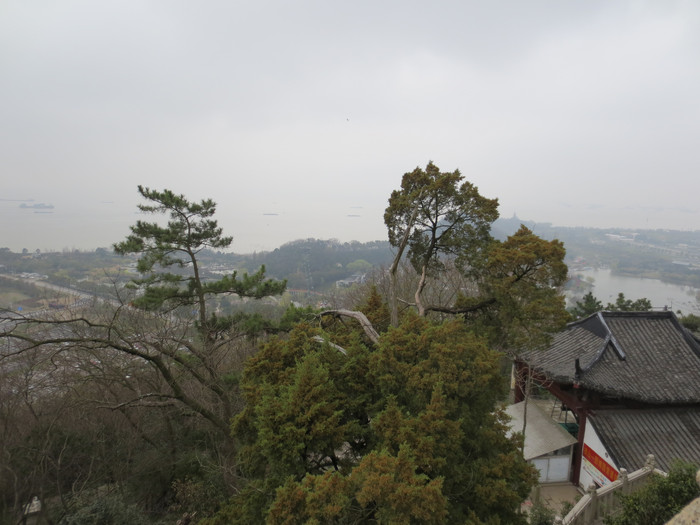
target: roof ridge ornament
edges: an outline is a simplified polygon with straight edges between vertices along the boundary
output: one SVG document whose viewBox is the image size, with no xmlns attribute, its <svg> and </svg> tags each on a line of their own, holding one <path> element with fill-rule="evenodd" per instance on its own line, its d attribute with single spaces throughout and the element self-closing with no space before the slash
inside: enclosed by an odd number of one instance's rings
<svg viewBox="0 0 700 525">
<path fill-rule="evenodd" d="M 600 322 L 608 334 L 608 338 L 606 338 L 606 347 L 608 342 L 610 343 L 617 354 L 620 360 L 626 360 L 626 354 L 620 344 L 612 333 L 603 316 L 603 312 L 598 312 L 597 315 Z M 598 357 L 603 354 L 601 352 Z M 598 360 L 597 358 L 594 362 Z"/>
<path fill-rule="evenodd" d="M 580 363 L 580 359 L 576 357 L 575 364 L 574 388 L 578 388 L 580 384 L 580 380 L 582 375 L 592 369 L 594 365 L 600 361 L 608 346 L 612 346 L 612 347 L 620 360 L 625 361 L 626 359 L 626 355 L 620 344 L 612 333 L 603 316 L 603 312 L 597 312 L 596 317 L 604 331 L 605 335 L 604 341 L 603 343 L 590 363 L 582 367 Z"/>
</svg>

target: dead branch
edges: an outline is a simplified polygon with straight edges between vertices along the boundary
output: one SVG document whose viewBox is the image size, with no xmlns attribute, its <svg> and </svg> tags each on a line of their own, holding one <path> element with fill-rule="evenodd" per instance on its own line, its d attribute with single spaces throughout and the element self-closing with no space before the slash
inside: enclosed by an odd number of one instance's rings
<svg viewBox="0 0 700 525">
<path fill-rule="evenodd" d="M 343 317 L 347 317 L 352 318 L 359 322 L 365 333 L 374 344 L 378 344 L 380 338 L 379 334 L 375 329 L 367 317 L 362 312 L 358 311 L 342 309 L 338 309 L 334 310 L 327 310 L 320 313 L 319 316 L 331 316 L 339 319 Z"/>
<path fill-rule="evenodd" d="M 470 313 L 481 310 L 496 303 L 497 302 L 496 298 L 490 298 L 481 301 L 477 304 L 466 307 L 446 307 L 437 305 L 424 307 L 426 312 L 432 311 L 435 312 L 451 314 L 463 314 Z"/>
<path fill-rule="evenodd" d="M 111 410 L 119 410 L 131 406 L 138 406 L 159 407 L 174 406 L 178 400 L 172 396 L 158 393 L 147 393 L 125 402 L 110 406 L 108 405 L 98 405 L 97 408 L 105 408 Z M 150 402 L 144 403 L 143 401 L 149 398 L 162 398 L 168 401 L 154 402 Z"/>
<path fill-rule="evenodd" d="M 347 356 L 347 351 L 343 348 L 342 347 L 327 340 L 320 336 L 315 336 L 311 339 L 322 344 L 327 344 L 338 351 L 342 354 L 346 356 Z"/>
</svg>

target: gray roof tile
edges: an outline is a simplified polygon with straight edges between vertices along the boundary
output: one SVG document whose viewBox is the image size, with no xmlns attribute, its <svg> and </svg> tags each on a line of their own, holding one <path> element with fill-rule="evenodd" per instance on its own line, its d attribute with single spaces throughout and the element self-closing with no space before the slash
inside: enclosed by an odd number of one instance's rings
<svg viewBox="0 0 700 525">
<path fill-rule="evenodd" d="M 576 379 L 575 361 L 579 360 L 581 371 L 577 380 L 583 387 L 600 392 L 608 396 L 659 404 L 700 403 L 700 345 L 680 324 L 672 312 L 601 312 L 582 320 L 569 324 L 566 329 L 555 335 L 552 345 L 545 350 L 526 353 L 522 360 L 555 381 L 571 385 Z"/>
<path fill-rule="evenodd" d="M 590 421 L 617 465 L 631 472 L 643 467 L 648 454 L 654 454 L 658 468 L 668 472 L 674 460 L 680 459 L 700 465 L 700 407 L 608 410 L 600 410 L 591 415 Z"/>
</svg>

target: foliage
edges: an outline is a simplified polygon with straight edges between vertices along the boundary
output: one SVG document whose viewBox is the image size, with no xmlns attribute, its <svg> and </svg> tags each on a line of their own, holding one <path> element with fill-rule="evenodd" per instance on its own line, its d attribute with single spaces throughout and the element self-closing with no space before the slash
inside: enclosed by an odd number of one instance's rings
<svg viewBox="0 0 700 525">
<path fill-rule="evenodd" d="M 700 253 L 700 230 L 695 231 L 602 229 L 581 227 L 563 227 L 541 222 L 523 221 L 516 217 L 506 219 L 500 218 L 495 225 L 494 237 L 502 238 L 514 231 L 522 222 L 546 239 L 560 238 L 566 244 L 568 256 L 572 259 L 580 259 L 586 266 L 601 267 L 610 267 L 615 274 L 640 278 L 659 279 L 664 282 L 700 288 L 700 275 L 692 264 L 678 264 L 679 261 L 690 261 Z M 624 241 L 614 239 L 620 236 L 627 237 Z"/>
<path fill-rule="evenodd" d="M 108 495 L 99 496 L 92 500 L 81 502 L 78 509 L 66 515 L 59 521 L 59 525 L 90 525 L 99 524 L 122 525 L 148 525 L 150 522 L 143 514 L 142 510 L 135 505 L 128 502 L 121 495 L 115 494 L 106 494 Z"/>
<path fill-rule="evenodd" d="M 536 501 L 533 505 L 529 512 L 529 519 L 528 521 L 530 525 L 553 525 L 556 516 L 556 512 L 550 509 L 540 501 Z"/>
<path fill-rule="evenodd" d="M 629 495 L 621 495 L 622 513 L 604 519 L 606 525 L 661 525 L 665 523 L 681 510 L 688 503 L 700 495 L 700 488 L 695 480 L 697 465 L 677 461 L 671 468 L 667 477 L 655 475 L 646 486 Z"/>
<path fill-rule="evenodd" d="M 559 513 L 562 516 L 567 516 L 575 506 L 578 502 L 580 499 L 580 495 L 576 497 L 574 501 L 564 501 L 561 505 L 561 507 Z"/>
<path fill-rule="evenodd" d="M 309 238 L 288 242 L 270 252 L 239 256 L 243 263 L 253 265 L 264 265 L 269 273 L 279 278 L 287 279 L 290 288 L 313 290 L 321 292 L 335 288 L 335 282 L 348 277 L 355 272 L 366 271 L 362 260 L 375 267 L 387 264 L 391 259 L 391 250 L 388 241 L 375 241 L 363 243 L 355 241 L 342 243 L 334 239 L 326 240 Z"/>
<path fill-rule="evenodd" d="M 623 293 L 619 293 L 616 299 L 615 303 L 608 303 L 604 309 L 608 311 L 619 311 L 623 312 L 638 311 L 648 311 L 652 309 L 651 301 L 646 298 L 641 298 L 633 301 L 629 299 L 626 299 Z"/>
<path fill-rule="evenodd" d="M 174 511 L 181 513 L 185 512 L 191 514 L 201 517 L 211 516 L 217 511 L 220 505 L 226 498 L 225 483 L 217 476 L 218 472 L 214 471 L 214 476 L 210 474 L 204 477 L 200 476 L 196 478 L 192 476 L 188 476 L 184 479 L 180 478 L 175 480 L 172 485 L 176 502 L 171 508 Z"/>
<path fill-rule="evenodd" d="M 579 301 L 577 301 L 574 307 L 570 309 L 571 315 L 576 319 L 580 319 L 601 311 L 629 312 L 638 311 L 636 312 L 650 311 L 652 307 L 650 299 L 645 298 L 641 298 L 634 301 L 626 298 L 624 293 L 619 293 L 614 303 L 609 303 L 604 306 L 590 291 Z"/>
<path fill-rule="evenodd" d="M 500 357 L 456 320 L 438 323 L 410 315 L 398 327 L 383 333 L 376 348 L 365 345 L 360 335 L 334 322 L 324 330 L 300 324 L 286 340 L 273 340 L 248 362 L 242 384 L 247 408 L 234 419 L 233 434 L 240 443 L 239 468 L 249 484 L 216 518 L 204 523 L 322 523 L 417 522 L 424 523 L 481 522 L 523 523 L 523 516 L 515 512 L 536 478 L 534 470 L 521 457 L 518 438 L 507 438 L 504 414 L 495 408 L 505 389 L 499 370 Z M 317 336 L 343 343 L 345 355 L 333 345 L 318 343 Z"/>
<path fill-rule="evenodd" d="M 693 332 L 697 332 L 700 328 L 700 316 L 693 314 L 686 314 L 688 315 L 681 316 L 679 320 L 684 327 Z"/>
<path fill-rule="evenodd" d="M 560 329 L 569 319 L 561 289 L 567 278 L 568 268 L 564 262 L 565 250 L 560 240 L 544 241 L 525 226 L 521 226 L 515 233 L 502 242 L 494 240 L 486 251 L 483 263 L 478 269 L 479 294 L 474 298 L 459 297 L 457 304 L 466 306 L 466 314 L 472 316 L 477 330 L 485 330 L 491 344 L 499 348 L 508 350 L 540 348 L 548 344 L 550 335 Z M 479 308 L 470 312 L 469 307 L 476 304 Z"/>
<path fill-rule="evenodd" d="M 145 213 L 169 214 L 170 219 L 166 226 L 139 220 L 131 228 L 132 233 L 123 241 L 114 245 L 115 252 L 123 255 L 135 253 L 139 255 L 137 270 L 145 277 L 132 281 L 143 290 L 143 295 L 134 300 L 134 305 L 149 309 L 156 309 L 166 305 L 172 308 L 195 305 L 198 309 L 200 327 L 206 339 L 212 336 L 207 330 L 210 319 L 207 315 L 207 298 L 220 294 L 235 294 L 239 296 L 259 298 L 282 293 L 286 283 L 266 280 L 264 267 L 252 275 L 245 274 L 239 279 L 236 271 L 216 281 L 205 281 L 201 275 L 198 255 L 203 249 L 224 248 L 231 244 L 233 237 L 224 237 L 216 220 L 212 219 L 216 209 L 215 203 L 210 199 L 203 200 L 199 203 L 191 202 L 167 189 L 161 192 L 140 186 L 138 190 L 142 197 L 154 204 L 139 204 L 139 209 Z M 167 271 L 173 268 L 190 267 L 191 273 Z"/>
<path fill-rule="evenodd" d="M 414 295 L 415 303 L 420 315 L 425 315 L 427 310 L 421 298 L 429 277 L 433 277 L 445 269 L 444 257 L 452 257 L 460 270 L 467 270 L 475 262 L 491 240 L 489 233 L 491 223 L 498 217 L 498 203 L 496 199 L 488 199 L 480 195 L 476 186 L 465 180 L 458 170 L 451 172 L 441 172 L 431 161 L 424 170 L 418 168 L 402 176 L 401 189 L 392 191 L 384 216 L 390 243 L 398 250 L 390 271 L 393 278 L 404 250 L 415 271 L 421 276 Z M 392 280 L 392 325 L 398 324 L 396 288 L 395 280 Z"/>
<path fill-rule="evenodd" d="M 140 194 L 150 202 L 139 207 L 145 212 L 170 216 L 167 225 L 138 221 L 125 241 L 114 246 L 123 255 L 137 254 L 142 277 L 133 281 L 141 295 L 120 303 L 112 299 L 41 315 L 4 314 L 2 360 L 11 364 L 1 371 L 0 418 L 21 432 L 2 447 L 3 472 L 14 475 L 15 485 L 3 484 L 2 504 L 16 509 L 35 493 L 43 500 L 60 495 L 62 501 L 108 483 L 123 489 L 140 486 L 135 502 L 162 513 L 171 506 L 176 488 L 182 510 L 213 513 L 224 494 L 230 494 L 236 482 L 232 467 L 233 447 L 228 421 L 241 407 L 237 381 L 245 356 L 253 351 L 253 338 L 282 328 L 259 315 L 217 314 L 220 298 L 230 295 L 256 299 L 283 292 L 286 283 L 265 279 L 264 268 L 252 275 L 235 273 L 211 278 L 202 271 L 199 258 L 205 249 L 222 248 L 230 244 L 213 218 L 216 206 L 209 199 L 196 204 L 167 190 L 159 192 L 139 187 Z M 197 504 L 190 495 L 196 492 L 219 495 L 211 507 Z M 307 312 L 294 310 L 283 320 L 287 325 Z"/>
<path fill-rule="evenodd" d="M 362 272 L 366 272 L 372 269 L 372 264 L 367 261 L 363 259 L 358 259 L 351 262 L 346 265 L 346 269 L 354 273 Z"/>
<path fill-rule="evenodd" d="M 574 319 L 581 319 L 603 310 L 603 304 L 590 291 L 579 301 L 577 301 L 574 307 L 569 310 Z"/>
<path fill-rule="evenodd" d="M 408 235 L 408 257 L 418 274 L 427 271 L 433 274 L 443 268 L 439 255 L 454 255 L 467 265 L 490 240 L 489 232 L 491 223 L 498 217 L 498 199 L 488 199 L 480 195 L 476 186 L 465 180 L 458 170 L 451 172 L 441 172 L 431 161 L 424 170 L 418 168 L 402 177 L 401 189 L 392 192 L 384 217 L 390 242 L 395 248 L 400 245 L 404 236 Z M 416 207 L 419 213 L 414 217 Z"/>
<path fill-rule="evenodd" d="M 385 215 L 390 241 L 398 250 L 391 271 L 390 293 L 393 325 L 398 322 L 398 263 L 404 250 L 418 276 L 412 303 L 420 315 L 460 315 L 472 329 L 488 338 L 491 344 L 502 349 L 536 348 L 547 344 L 550 334 L 562 327 L 569 318 L 560 289 L 567 277 L 564 246 L 559 240 L 545 241 L 523 225 L 503 242 L 490 237 L 490 227 L 498 216 L 496 199 L 488 199 L 480 195 L 476 187 L 463 179 L 459 171 L 443 173 L 430 162 L 424 171 L 419 168 L 403 176 L 401 189 L 392 193 Z M 452 290 L 451 294 L 433 292 L 437 290 Z"/>
</svg>

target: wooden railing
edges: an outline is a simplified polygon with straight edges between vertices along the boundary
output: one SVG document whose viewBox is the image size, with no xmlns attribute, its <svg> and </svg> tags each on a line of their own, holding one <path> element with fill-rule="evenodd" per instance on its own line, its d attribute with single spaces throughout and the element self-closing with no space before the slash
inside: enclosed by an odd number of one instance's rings
<svg viewBox="0 0 700 525">
<path fill-rule="evenodd" d="M 629 474 L 625 469 L 620 469 L 619 476 L 617 480 L 598 489 L 593 484 L 589 487 L 586 493 L 577 503 L 565 517 L 556 519 L 555 523 L 562 525 L 592 525 L 601 523 L 604 516 L 615 513 L 620 507 L 620 500 L 617 494 L 628 494 L 634 492 L 646 484 L 651 476 L 655 474 L 666 476 L 666 473 L 655 468 L 655 460 L 653 455 L 649 455 L 643 468 Z"/>
</svg>

